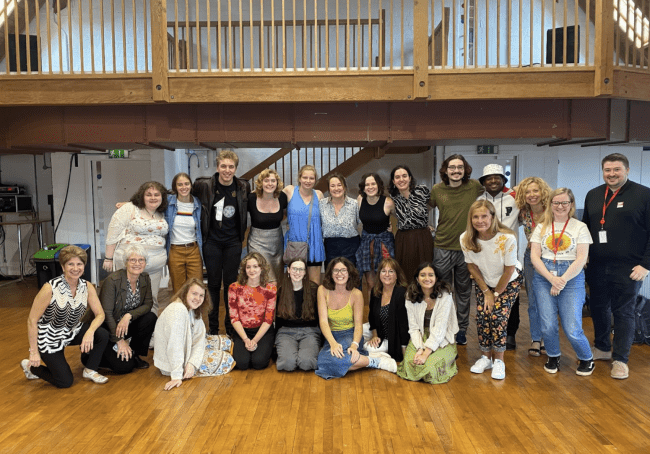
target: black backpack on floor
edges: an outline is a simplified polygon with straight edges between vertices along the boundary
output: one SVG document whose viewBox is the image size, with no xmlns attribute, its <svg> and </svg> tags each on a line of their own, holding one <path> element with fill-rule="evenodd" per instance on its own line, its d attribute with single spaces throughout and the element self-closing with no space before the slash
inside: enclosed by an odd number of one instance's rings
<svg viewBox="0 0 650 454">
<path fill-rule="evenodd" d="M 637 298 L 637 302 L 635 310 L 635 330 L 633 344 L 646 344 L 650 345 L 650 300 L 638 294 Z"/>
</svg>

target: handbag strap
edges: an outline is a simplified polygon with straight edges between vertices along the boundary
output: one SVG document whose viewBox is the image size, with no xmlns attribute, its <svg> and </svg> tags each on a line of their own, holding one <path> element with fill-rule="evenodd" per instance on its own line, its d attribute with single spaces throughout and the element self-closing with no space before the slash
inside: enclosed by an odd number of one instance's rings
<svg viewBox="0 0 650 454">
<path fill-rule="evenodd" d="M 308 220 L 307 240 L 307 244 L 309 244 L 309 235 L 310 231 L 311 217 L 313 205 L 314 197 L 318 197 L 317 196 L 314 190 L 312 190 L 312 197 L 310 202 Z"/>
</svg>

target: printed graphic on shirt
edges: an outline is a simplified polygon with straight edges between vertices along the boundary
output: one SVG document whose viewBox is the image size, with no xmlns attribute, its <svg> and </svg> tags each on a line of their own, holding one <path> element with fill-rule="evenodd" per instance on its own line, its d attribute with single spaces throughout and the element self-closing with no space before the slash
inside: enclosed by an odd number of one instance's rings
<svg viewBox="0 0 650 454">
<path fill-rule="evenodd" d="M 499 235 L 499 236 L 496 240 L 496 248 L 494 251 L 495 254 L 500 254 L 505 255 L 503 254 L 512 252 L 515 247 L 515 244 L 513 244 L 509 247 L 507 251 L 506 250 L 507 235 Z"/>
<path fill-rule="evenodd" d="M 554 252 L 556 246 L 557 244 L 557 257 L 559 258 L 571 254 L 575 254 L 576 244 L 576 239 L 568 232 L 562 233 L 560 236 L 560 232 L 555 232 L 555 240 L 552 233 L 547 234 L 543 236 L 542 241 L 546 248 Z"/>
<path fill-rule="evenodd" d="M 235 207 L 230 205 L 224 207 L 223 214 L 224 218 L 229 219 L 233 217 L 235 213 Z"/>
</svg>

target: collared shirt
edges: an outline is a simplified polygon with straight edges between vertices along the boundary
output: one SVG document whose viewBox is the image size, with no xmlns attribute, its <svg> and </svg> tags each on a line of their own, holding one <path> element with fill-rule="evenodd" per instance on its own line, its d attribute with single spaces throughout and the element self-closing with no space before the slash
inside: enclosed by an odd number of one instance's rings
<svg viewBox="0 0 650 454">
<path fill-rule="evenodd" d="M 346 196 L 344 204 L 339 211 L 338 215 L 335 214 L 335 210 L 330 197 L 321 200 L 319 205 L 322 228 L 322 233 L 324 238 L 352 238 L 360 235 L 356 227 L 360 224 L 359 213 L 359 208 L 356 200 Z"/>
</svg>

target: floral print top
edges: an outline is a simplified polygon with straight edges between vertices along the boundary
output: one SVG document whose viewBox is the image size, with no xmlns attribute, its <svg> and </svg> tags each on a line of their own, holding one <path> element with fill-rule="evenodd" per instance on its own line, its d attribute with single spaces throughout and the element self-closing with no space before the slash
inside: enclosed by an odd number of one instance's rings
<svg viewBox="0 0 650 454">
<path fill-rule="evenodd" d="M 265 286 L 252 287 L 235 282 L 229 286 L 228 297 L 228 302 L 230 310 L 231 323 L 240 322 L 244 328 L 256 328 L 261 326 L 265 322 L 269 324 L 273 324 L 276 305 L 277 288 L 275 283 L 269 283 Z"/>
<path fill-rule="evenodd" d="M 163 214 L 157 212 L 154 219 L 146 219 L 143 215 L 143 210 L 138 208 L 130 202 L 128 202 L 118 209 L 112 216 L 108 229 L 106 243 L 108 245 L 116 244 L 120 242 L 127 244 L 133 243 L 143 245 L 165 247 L 165 243 L 168 230 L 168 225 L 164 218 Z"/>
</svg>

